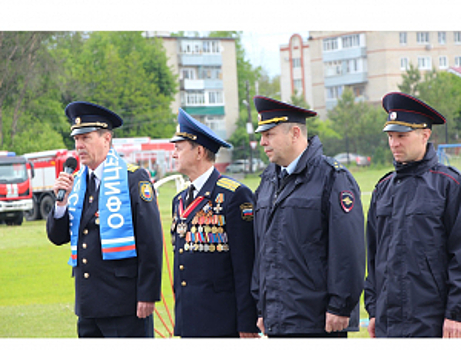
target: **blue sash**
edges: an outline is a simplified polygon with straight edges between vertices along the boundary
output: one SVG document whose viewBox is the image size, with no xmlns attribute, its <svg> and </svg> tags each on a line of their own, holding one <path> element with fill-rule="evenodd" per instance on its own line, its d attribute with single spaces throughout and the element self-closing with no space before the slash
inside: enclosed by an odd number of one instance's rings
<svg viewBox="0 0 461 350">
<path fill-rule="evenodd" d="M 102 250 L 102 256 L 103 260 L 113 260 L 137 257 L 136 250 L 131 209 L 131 204 L 128 181 L 127 165 L 123 159 L 119 157 L 116 151 L 111 148 L 104 162 L 103 172 L 100 187 L 98 204 L 100 224 L 100 235 Z M 70 222 L 71 244 L 71 257 L 68 263 L 72 266 L 77 266 L 77 253 L 79 226 L 82 214 L 83 205 L 86 189 L 86 185 L 87 167 L 85 166 L 76 175 L 73 188 L 68 200 L 69 206 L 68 206 Z"/>
</svg>

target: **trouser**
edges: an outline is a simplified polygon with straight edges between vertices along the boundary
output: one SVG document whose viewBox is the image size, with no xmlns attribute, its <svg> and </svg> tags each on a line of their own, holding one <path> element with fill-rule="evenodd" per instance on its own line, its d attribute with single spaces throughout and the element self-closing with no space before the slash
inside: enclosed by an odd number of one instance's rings
<svg viewBox="0 0 461 350">
<path fill-rule="evenodd" d="M 324 332 L 326 333 L 309 333 L 303 334 L 305 333 L 285 334 L 270 335 L 267 337 L 272 338 L 347 338 L 347 332 L 336 332 L 328 333 Z"/>
<path fill-rule="evenodd" d="M 77 322 L 79 338 L 91 337 L 148 337 L 149 335 L 146 323 L 149 323 L 149 318 L 143 319 L 138 318 L 135 314 L 134 315 L 126 316 L 102 318 L 89 318 L 79 317 Z"/>
</svg>

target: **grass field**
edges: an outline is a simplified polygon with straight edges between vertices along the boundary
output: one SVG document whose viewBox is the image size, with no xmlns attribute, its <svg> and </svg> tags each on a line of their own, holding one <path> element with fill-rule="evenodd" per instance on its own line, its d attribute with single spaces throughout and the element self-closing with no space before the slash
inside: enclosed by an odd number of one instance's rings
<svg viewBox="0 0 461 350">
<path fill-rule="evenodd" d="M 74 289 L 71 268 L 67 263 L 69 256 L 69 245 L 58 247 L 50 243 L 46 237 L 45 220 L 30 222 L 24 222 L 22 226 L 11 227 L 0 224 L 0 338 L 76 338 L 76 319 L 73 311 Z M 174 303 L 168 266 L 172 268 L 173 259 L 171 241 L 169 237 L 169 230 L 171 219 L 171 199 L 177 193 L 172 182 L 160 187 L 159 202 L 162 221 L 165 234 L 166 250 L 164 257 L 162 290 L 165 302 L 160 302 L 155 305 L 159 314 L 154 316 L 155 327 L 161 335 L 168 336 L 172 330 L 170 318 L 174 317 L 173 308 Z M 372 190 L 377 180 L 390 169 L 351 169 L 362 190 L 362 202 L 366 214 Z M 259 176 L 253 175 L 241 180 L 254 191 L 259 183 Z M 361 332 L 351 333 L 349 337 L 369 337 L 364 327 Z M 361 318 L 366 318 L 366 314 L 362 308 Z"/>
</svg>

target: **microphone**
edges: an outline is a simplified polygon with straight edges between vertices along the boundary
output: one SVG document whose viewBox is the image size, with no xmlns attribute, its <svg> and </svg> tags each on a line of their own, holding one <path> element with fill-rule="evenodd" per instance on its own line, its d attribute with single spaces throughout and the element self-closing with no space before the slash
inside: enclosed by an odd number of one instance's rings
<svg viewBox="0 0 461 350">
<path fill-rule="evenodd" d="M 73 157 L 68 157 L 64 165 L 64 170 L 63 170 L 65 173 L 72 174 L 75 170 L 77 167 L 77 160 Z M 66 191 L 65 189 L 60 189 L 58 192 L 58 194 L 56 200 L 60 202 L 63 201 L 64 197 L 65 197 Z"/>
</svg>

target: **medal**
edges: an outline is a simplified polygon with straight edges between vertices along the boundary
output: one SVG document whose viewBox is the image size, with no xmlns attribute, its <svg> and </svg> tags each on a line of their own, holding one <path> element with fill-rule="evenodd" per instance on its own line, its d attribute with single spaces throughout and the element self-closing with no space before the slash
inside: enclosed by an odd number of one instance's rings
<svg viewBox="0 0 461 350">
<path fill-rule="evenodd" d="M 198 232 L 197 231 L 197 230 L 196 226 L 192 226 L 191 228 L 191 232 L 194 233 Z"/>
<path fill-rule="evenodd" d="M 221 244 L 218 244 L 216 248 L 217 251 L 220 252 L 222 251 L 223 247 Z"/>
<path fill-rule="evenodd" d="M 95 224 L 98 225 L 100 224 L 100 219 L 98 218 L 95 219 Z"/>
<path fill-rule="evenodd" d="M 213 226 L 211 230 L 212 233 L 217 233 L 218 232 L 218 228 L 215 226 Z"/>
<path fill-rule="evenodd" d="M 186 243 L 184 245 L 184 250 L 187 251 L 189 250 L 189 245 L 190 244 Z"/>
<path fill-rule="evenodd" d="M 182 239 L 187 231 L 187 224 L 186 224 L 182 222 L 177 225 L 177 232 Z"/>
<path fill-rule="evenodd" d="M 210 244 L 209 249 L 210 252 L 214 252 L 215 251 L 215 247 L 214 244 Z"/>
<path fill-rule="evenodd" d="M 204 229 L 205 233 L 207 233 L 207 234 L 212 231 L 211 227 L 207 225 Z"/>
<path fill-rule="evenodd" d="M 208 252 L 209 250 L 209 245 L 208 244 L 204 244 L 204 252 Z"/>
</svg>

